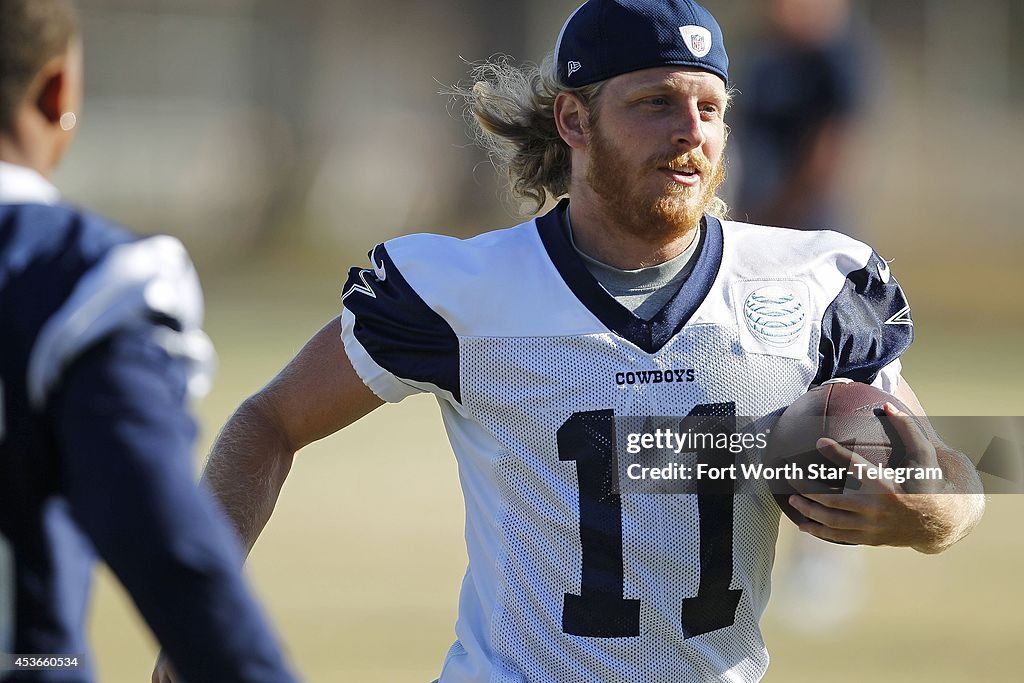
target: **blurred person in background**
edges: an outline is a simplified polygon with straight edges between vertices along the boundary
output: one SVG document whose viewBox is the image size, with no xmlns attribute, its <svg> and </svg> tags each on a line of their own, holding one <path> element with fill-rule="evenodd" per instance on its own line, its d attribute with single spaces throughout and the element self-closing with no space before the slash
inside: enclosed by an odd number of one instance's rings
<svg viewBox="0 0 1024 683">
<path fill-rule="evenodd" d="M 765 0 L 764 5 L 766 23 L 764 39 L 753 49 L 738 78 L 739 95 L 733 114 L 733 215 L 749 222 L 809 230 L 829 229 L 851 232 L 841 207 L 842 193 L 840 175 L 852 144 L 857 118 L 863 106 L 867 46 L 865 36 L 855 26 L 848 0 Z M 796 535 L 788 554 L 791 567 L 781 574 L 775 604 L 790 626 L 805 631 L 845 621 L 862 605 L 864 555 L 857 550 L 824 543 L 808 535 Z"/>
<path fill-rule="evenodd" d="M 203 301 L 196 274 L 182 244 L 172 237 L 139 238 L 103 218 L 61 202 L 58 190 L 48 179 L 71 143 L 82 102 L 82 48 L 74 7 L 68 0 L 0 0 L 0 441 L 0 677 L 4 681 L 90 682 L 94 679 L 84 630 L 93 566 L 97 552 L 128 591 L 142 615 L 187 681 L 285 683 L 293 681 L 272 630 L 243 582 L 238 543 L 209 494 L 195 486 L 191 469 L 196 427 L 186 408 L 188 397 L 206 389 L 213 358 L 212 345 L 200 329 Z M 60 659 L 33 671 L 31 655 L 57 655 Z"/>
<path fill-rule="evenodd" d="M 851 145 L 856 121 L 863 105 L 867 48 L 865 35 L 857 29 L 847 0 L 766 0 L 767 35 L 752 51 L 737 80 L 740 92 L 733 116 L 734 148 L 732 214 L 751 223 L 806 229 L 831 229 L 849 232 L 840 208 L 839 176 Z"/>
<path fill-rule="evenodd" d="M 838 233 L 782 230 L 729 221 L 717 192 L 723 180 L 729 98 L 727 52 L 717 19 L 693 0 L 589 0 L 564 21 L 552 59 L 522 68 L 499 58 L 476 66 L 471 84 L 453 91 L 466 104 L 477 139 L 506 174 L 516 195 L 540 210 L 549 196 L 563 198 L 550 212 L 517 226 L 465 240 L 430 234 L 407 235 L 373 247 L 368 268 L 352 268 L 342 292 L 343 312 L 323 327 L 267 386 L 243 402 L 219 434 L 203 474 L 250 550 L 269 520 L 298 451 L 389 403 L 426 391 L 435 395 L 456 457 L 465 498 L 468 569 L 463 580 L 455 640 L 441 666 L 441 683 L 758 681 L 769 664 L 759 622 L 767 602 L 780 511 L 771 494 L 660 496 L 615 491 L 615 416 L 761 416 L 780 412 L 814 385 L 838 377 L 874 384 L 923 414 L 898 360 L 913 338 L 904 291 L 872 248 Z M 971 531 L 983 512 L 980 495 L 942 495 L 861 479 L 861 497 L 796 495 L 789 500 L 806 517 L 800 529 L 824 539 L 941 552 Z M 980 492 L 975 469 L 963 455 L 934 448 L 908 418 L 888 403 L 886 411 L 921 464 L 942 463 L 949 493 Z M 772 327 L 744 321 L 744 302 L 763 302 L 788 320 L 790 336 L 779 344 Z M 817 445 L 833 462 L 848 464 L 858 456 L 826 438 Z M 371 458 L 389 447 L 387 432 L 375 436 Z M 709 461 L 724 454 L 706 449 L 698 456 Z M 158 663 L 155 677 L 173 681 Z"/>
</svg>

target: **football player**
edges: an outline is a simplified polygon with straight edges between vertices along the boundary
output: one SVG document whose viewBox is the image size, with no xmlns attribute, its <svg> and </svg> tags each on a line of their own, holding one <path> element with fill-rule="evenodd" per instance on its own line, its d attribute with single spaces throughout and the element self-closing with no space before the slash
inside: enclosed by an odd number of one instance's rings
<svg viewBox="0 0 1024 683">
<path fill-rule="evenodd" d="M 721 29 L 709 11 L 690 0 L 589 0 L 566 20 L 550 61 L 524 71 L 500 61 L 481 65 L 464 91 L 480 140 L 507 171 L 515 193 L 540 205 L 549 197 L 564 197 L 551 211 L 522 225 L 464 240 L 421 233 L 373 247 L 368 268 L 352 270 L 343 291 L 344 312 L 321 330 L 268 386 L 244 402 L 222 431 L 204 475 L 250 548 L 270 516 L 296 451 L 380 407 L 421 391 L 436 395 L 458 464 L 465 499 L 469 566 L 462 588 L 456 639 L 442 665 L 441 682 L 757 681 L 769 662 L 758 624 L 767 600 L 779 511 L 770 495 L 621 494 L 613 487 L 614 416 L 761 416 L 779 412 L 814 384 L 839 377 L 876 384 L 920 409 L 900 371 L 900 357 L 912 340 L 912 322 L 905 296 L 883 260 L 868 246 L 836 233 L 793 231 L 726 221 L 716 190 L 723 178 L 729 66 Z M 880 495 L 852 497 L 794 496 L 793 502 L 809 520 L 803 530 L 830 540 L 941 551 L 965 535 L 981 515 L 980 495 L 918 495 L 864 481 Z M 942 462 L 950 492 L 978 492 L 974 468 L 960 455 L 936 451 L 906 420 L 899 427 L 919 460 Z M 836 461 L 857 457 L 833 441 L 819 446 Z M 780 327 L 756 315 L 765 306 L 778 313 Z"/>
<path fill-rule="evenodd" d="M 81 103 L 82 53 L 73 8 L 67 0 L 0 0 L 0 381 L 0 655 L 0 680 L 85 683 L 94 680 L 84 630 L 92 567 L 97 553 L 117 576 L 186 681 L 294 682 L 275 637 L 240 576 L 242 557 L 235 537 L 207 492 L 196 488 L 191 471 L 195 426 L 186 409 L 187 395 L 203 391 L 208 381 L 213 349 L 201 330 L 202 298 L 195 272 L 180 241 L 164 236 L 141 239 L 100 217 L 61 202 L 58 191 L 47 179 L 71 141 Z M 64 655 L 56 668 L 33 670 L 31 655 Z"/>
</svg>

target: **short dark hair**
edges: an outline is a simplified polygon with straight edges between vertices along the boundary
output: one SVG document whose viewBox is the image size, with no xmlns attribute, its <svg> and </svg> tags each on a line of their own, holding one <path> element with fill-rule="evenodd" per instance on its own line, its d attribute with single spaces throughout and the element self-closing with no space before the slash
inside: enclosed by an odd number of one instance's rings
<svg viewBox="0 0 1024 683">
<path fill-rule="evenodd" d="M 33 78 L 47 61 L 64 52 L 73 36 L 77 33 L 77 17 L 72 0 L 0 0 L 0 132 L 12 132 L 15 108 L 24 96 L 25 92 Z"/>
</svg>

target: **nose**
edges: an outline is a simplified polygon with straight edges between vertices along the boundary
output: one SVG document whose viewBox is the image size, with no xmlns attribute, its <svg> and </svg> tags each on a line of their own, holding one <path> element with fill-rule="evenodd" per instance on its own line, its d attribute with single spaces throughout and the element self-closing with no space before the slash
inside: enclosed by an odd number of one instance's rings
<svg viewBox="0 0 1024 683">
<path fill-rule="evenodd" d="M 689 101 L 687 108 L 681 112 L 675 123 L 675 127 L 673 131 L 673 143 L 685 151 L 699 148 L 704 144 L 706 138 L 697 100 Z"/>
</svg>

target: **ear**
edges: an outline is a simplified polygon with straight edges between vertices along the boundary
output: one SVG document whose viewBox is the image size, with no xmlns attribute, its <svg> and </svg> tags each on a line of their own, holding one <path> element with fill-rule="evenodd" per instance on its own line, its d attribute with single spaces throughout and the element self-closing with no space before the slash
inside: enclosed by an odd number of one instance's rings
<svg viewBox="0 0 1024 683">
<path fill-rule="evenodd" d="M 61 117 L 64 112 L 65 88 L 65 74 L 62 67 L 55 70 L 44 70 L 43 79 L 36 103 L 36 107 L 48 123 L 59 124 Z"/>
<path fill-rule="evenodd" d="M 589 123 L 587 113 L 581 101 L 575 95 L 561 91 L 556 97 L 554 104 L 554 116 L 559 136 L 571 149 L 585 149 L 589 140 L 588 127 Z"/>
</svg>

